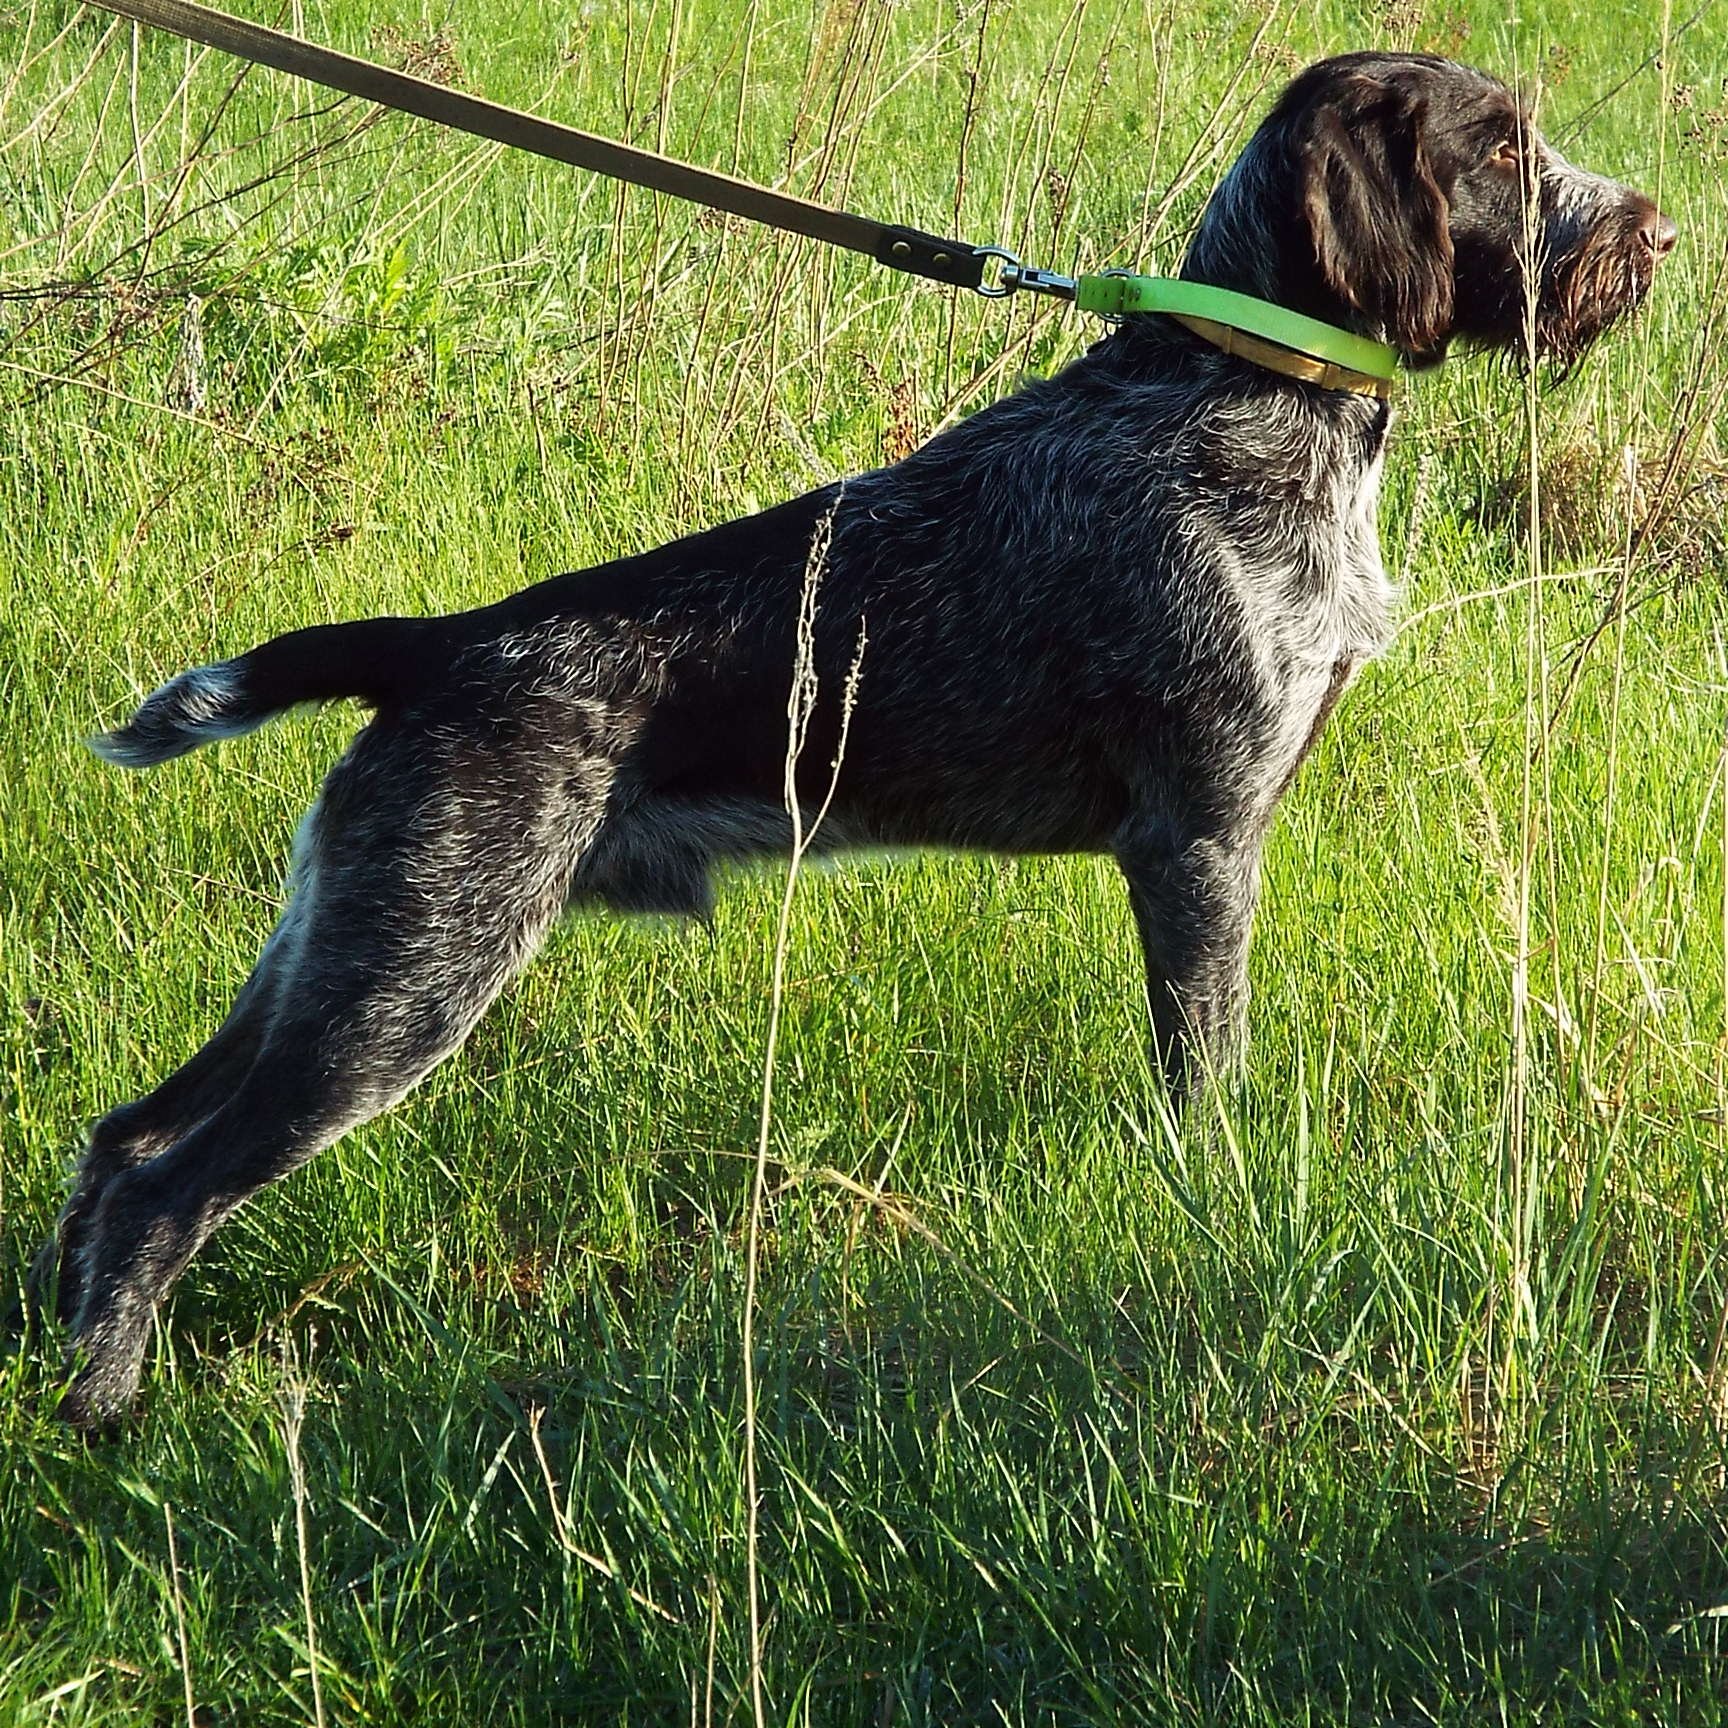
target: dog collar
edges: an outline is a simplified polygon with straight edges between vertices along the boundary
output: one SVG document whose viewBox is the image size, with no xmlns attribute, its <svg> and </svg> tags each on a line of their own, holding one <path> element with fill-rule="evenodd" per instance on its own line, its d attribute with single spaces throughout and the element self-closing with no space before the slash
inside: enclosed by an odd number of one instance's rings
<svg viewBox="0 0 1728 1728">
<path fill-rule="evenodd" d="M 1384 400 L 1390 397 L 1398 363 L 1394 348 L 1256 298 L 1188 280 L 1115 273 L 1079 276 L 1074 300 L 1080 309 L 1109 316 L 1146 312 L 1167 313 L 1215 347 L 1283 375 Z"/>
</svg>

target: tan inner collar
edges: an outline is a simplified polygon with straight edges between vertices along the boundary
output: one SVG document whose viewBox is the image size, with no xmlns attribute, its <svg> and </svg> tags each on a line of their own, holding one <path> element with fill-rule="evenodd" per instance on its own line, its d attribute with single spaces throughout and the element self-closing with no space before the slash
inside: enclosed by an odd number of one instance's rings
<svg viewBox="0 0 1728 1728">
<path fill-rule="evenodd" d="M 1166 314 L 1225 353 L 1240 357 L 1277 373 L 1331 389 L 1337 389 L 1386 401 L 1392 396 L 1392 383 L 1332 362 L 1320 360 L 1210 319 L 1179 313 Z"/>
</svg>

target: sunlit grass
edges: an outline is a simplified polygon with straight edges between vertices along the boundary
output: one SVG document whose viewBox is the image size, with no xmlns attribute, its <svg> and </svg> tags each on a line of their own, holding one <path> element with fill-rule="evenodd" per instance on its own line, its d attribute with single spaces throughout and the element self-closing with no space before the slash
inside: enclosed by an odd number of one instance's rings
<svg viewBox="0 0 1728 1728">
<path fill-rule="evenodd" d="M 1382 525 L 1412 623 L 1349 699 L 1279 818 L 1254 959 L 1254 1044 L 1245 1074 L 1176 1132 L 1146 1081 L 1131 927 L 1113 871 L 1099 861 L 872 860 L 801 879 L 788 954 L 759 1311 L 765 1675 L 771 1720 L 834 1722 L 1716 1722 L 1722 1713 L 1723 1479 L 1724 575 L 1721 19 L 1708 12 L 1670 42 L 1641 7 L 1433 17 L 1066 7 L 776 5 L 541 8 L 460 18 L 444 40 L 384 8 L 307 10 L 307 33 L 365 53 L 424 52 L 478 90 L 871 212 L 1017 245 L 1035 262 L 1166 264 L 1266 87 L 1316 52 L 1410 38 L 1549 83 L 1542 110 L 1572 157 L 1661 190 L 1684 235 L 1645 316 L 1537 405 L 1544 550 L 1531 567 L 1522 385 L 1509 369 L 1464 359 L 1407 392 Z M 138 778 L 102 767 L 77 742 L 169 672 L 295 625 L 371 612 L 445 610 L 726 517 L 866 463 L 1076 351 L 1092 332 L 1051 308 L 985 307 L 574 175 L 352 110 L 227 66 L 146 40 L 136 63 L 102 16 L 21 6 L 0 22 L 0 624 L 7 821 L 0 825 L 0 1292 L 51 1221 L 81 1124 L 197 1047 L 257 952 L 293 825 L 355 717 L 328 710 Z M 250 1207 L 193 1268 L 169 1310 L 135 1430 L 88 1448 L 51 1423 L 52 1351 L 0 1360 L 0 1719 L 182 1721 L 187 1687 L 218 1722 L 313 1721 L 312 1648 L 330 1721 L 742 1721 L 748 1695 L 739 1336 L 745 1218 L 780 880 L 734 881 L 710 931 L 574 920 L 457 1057 L 410 1100 Z M 1516 1037 L 1511 982 L 1522 950 L 1530 1000 Z M 1527 824 L 1524 763 L 1546 738 Z"/>
</svg>

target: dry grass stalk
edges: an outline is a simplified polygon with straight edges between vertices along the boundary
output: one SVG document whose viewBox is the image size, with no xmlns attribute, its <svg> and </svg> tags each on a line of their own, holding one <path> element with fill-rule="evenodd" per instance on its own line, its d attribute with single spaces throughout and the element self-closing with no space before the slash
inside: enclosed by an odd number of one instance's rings
<svg viewBox="0 0 1728 1728">
<path fill-rule="evenodd" d="M 542 1408 L 536 1407 L 530 1415 L 529 1430 L 531 1444 L 545 1485 L 554 1534 L 563 1552 L 618 1585 L 635 1604 L 671 1626 L 682 1625 L 679 1617 L 645 1594 L 626 1583 L 615 1565 L 580 1546 L 571 1536 L 568 1518 L 541 1437 Z"/>
<path fill-rule="evenodd" d="M 767 1722 L 762 1679 L 763 1648 L 759 1546 L 760 1494 L 755 1326 L 760 1268 L 762 1226 L 773 1117 L 774 1083 L 794 898 L 802 863 L 831 806 L 843 760 L 867 639 L 862 618 L 842 701 L 839 737 L 826 796 L 807 827 L 797 787 L 797 772 L 818 698 L 813 634 L 820 586 L 826 567 L 839 496 L 814 532 L 806 562 L 797 624 L 796 654 L 788 705 L 788 742 L 784 770 L 784 796 L 793 835 L 776 931 L 760 1097 L 759 1127 L 746 1226 L 746 1278 L 741 1336 L 745 1411 L 744 1459 L 749 1625 L 749 1678 L 753 1722 L 760 1728 Z"/>
<path fill-rule="evenodd" d="M 300 1588 L 316 1728 L 325 1728 L 326 1720 L 322 1692 L 315 1617 L 312 1596 L 307 1515 L 308 1495 L 301 1448 L 306 1388 L 292 1363 L 282 1397 L 285 1445 L 293 1499 Z"/>
<path fill-rule="evenodd" d="M 164 1500 L 163 1509 L 170 1566 L 171 1597 L 175 1616 L 178 1663 L 183 1684 L 184 1703 L 187 1728 L 198 1728 L 198 1716 L 193 1685 L 178 1551 L 171 1505 Z"/>
</svg>

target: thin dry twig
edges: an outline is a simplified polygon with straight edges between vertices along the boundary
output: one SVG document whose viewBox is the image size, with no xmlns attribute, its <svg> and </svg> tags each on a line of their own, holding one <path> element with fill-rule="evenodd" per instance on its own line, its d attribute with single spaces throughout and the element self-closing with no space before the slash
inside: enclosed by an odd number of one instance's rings
<svg viewBox="0 0 1728 1728">
<path fill-rule="evenodd" d="M 50 386 L 71 386 L 89 390 L 125 403 L 189 423 L 238 441 L 257 450 L 282 454 L 281 448 L 231 426 L 158 402 L 151 402 L 90 379 L 47 372 L 16 361 L 0 359 L 0 368 L 26 375 Z"/>
<path fill-rule="evenodd" d="M 308 1495 L 301 1449 L 301 1440 L 305 1411 L 305 1385 L 293 1369 L 282 1396 L 284 1435 L 294 1508 L 300 1587 L 316 1728 L 325 1728 L 326 1718 L 322 1694 L 316 1627 L 312 1596 L 307 1517 Z"/>
<path fill-rule="evenodd" d="M 619 1586 L 634 1603 L 668 1624 L 676 1626 L 683 1624 L 678 1616 L 624 1580 L 616 1567 L 601 1557 L 581 1547 L 571 1536 L 568 1520 L 541 1437 L 542 1408 L 535 1407 L 530 1416 L 529 1427 L 530 1441 L 544 1481 L 553 1523 L 553 1530 L 561 1549 L 567 1554 Z"/>
<path fill-rule="evenodd" d="M 190 1660 L 178 1550 L 171 1505 L 164 1500 L 163 1507 L 170 1567 L 171 1595 L 175 1617 L 178 1658 L 182 1680 L 187 1728 L 197 1728 L 197 1713 Z"/>
<path fill-rule="evenodd" d="M 796 775 L 818 699 L 814 636 L 818 592 L 830 548 L 834 517 L 844 496 L 844 487 L 818 524 L 807 556 L 796 634 L 796 654 L 788 706 L 788 741 L 784 772 L 784 796 L 793 834 L 776 932 L 761 1085 L 759 1126 L 746 1229 L 746 1280 L 741 1342 L 745 1409 L 744 1464 L 746 1511 L 746 1557 L 750 1644 L 750 1684 L 753 1721 L 760 1728 L 766 1723 L 762 1678 L 762 1628 L 759 1552 L 760 1502 L 758 1442 L 758 1389 L 755 1368 L 755 1324 L 760 1265 L 761 1222 L 766 1198 L 775 1073 L 794 897 L 802 862 L 831 805 L 838 782 L 867 639 L 861 618 L 856 649 L 842 701 L 839 737 L 826 796 L 809 828 L 805 827 Z"/>
<path fill-rule="evenodd" d="M 1550 731 L 1557 725 L 1579 688 L 1586 664 L 1608 633 L 1621 625 L 1637 603 L 1631 599 L 1632 578 L 1638 561 L 1666 527 L 1684 497 L 1684 484 L 1696 468 L 1699 435 L 1717 424 L 1728 389 L 1728 372 L 1711 366 L 1719 352 L 1724 323 L 1728 321 L 1728 248 L 1725 244 L 1699 320 L 1699 332 L 1685 383 L 1673 412 L 1673 428 L 1648 501 L 1626 537 L 1614 585 L 1594 626 L 1570 651 L 1570 663 L 1550 714 Z"/>
</svg>

